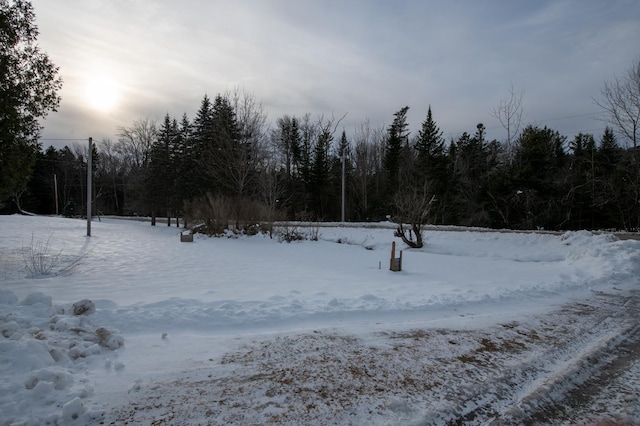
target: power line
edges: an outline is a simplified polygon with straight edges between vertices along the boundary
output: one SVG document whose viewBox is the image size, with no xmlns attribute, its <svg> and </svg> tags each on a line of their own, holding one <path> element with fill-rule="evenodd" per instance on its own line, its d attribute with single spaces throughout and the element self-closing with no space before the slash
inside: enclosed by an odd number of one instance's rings
<svg viewBox="0 0 640 426">
<path fill-rule="evenodd" d="M 599 115 L 603 113 L 599 112 L 595 112 L 593 113 L 588 113 L 572 115 L 560 117 L 555 117 L 546 119 L 538 120 L 541 122 L 551 121 L 560 120 L 566 119 L 583 117 Z"/>
<path fill-rule="evenodd" d="M 44 139 L 38 139 L 38 141 L 86 141 L 90 138 L 77 139 L 61 138 L 46 138 Z"/>
<path fill-rule="evenodd" d="M 599 112 L 593 112 L 591 113 L 587 113 L 571 115 L 558 117 L 554 117 L 543 119 L 537 120 L 533 120 L 530 122 L 542 123 L 540 122 L 554 121 L 567 119 L 584 117 L 601 115 L 603 113 Z M 488 129 L 503 128 L 501 127 L 503 126 L 493 126 L 495 127 L 487 128 Z M 526 120 L 521 120 L 524 121 Z"/>
</svg>

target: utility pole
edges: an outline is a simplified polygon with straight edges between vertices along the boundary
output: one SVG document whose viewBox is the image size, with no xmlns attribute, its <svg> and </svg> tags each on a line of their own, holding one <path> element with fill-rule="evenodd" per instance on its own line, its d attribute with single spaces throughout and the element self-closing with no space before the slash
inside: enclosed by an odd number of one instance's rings
<svg viewBox="0 0 640 426">
<path fill-rule="evenodd" d="M 344 145 L 342 148 L 342 178 L 341 199 L 341 222 L 345 222 L 345 152 Z"/>
<path fill-rule="evenodd" d="M 347 143 L 346 134 L 343 128 L 342 136 L 340 141 L 341 161 L 342 170 L 341 183 L 341 221 L 345 223 L 346 217 L 345 211 L 346 199 L 346 165 Z"/>
<path fill-rule="evenodd" d="M 92 137 L 89 137 L 89 149 L 87 159 L 87 236 L 91 236 L 91 219 L 92 187 L 92 154 L 93 150 L 92 141 Z"/>
<path fill-rule="evenodd" d="M 59 215 L 59 211 L 58 192 L 57 180 L 57 176 L 54 172 L 54 190 L 55 204 L 55 208 L 56 216 Z"/>
</svg>

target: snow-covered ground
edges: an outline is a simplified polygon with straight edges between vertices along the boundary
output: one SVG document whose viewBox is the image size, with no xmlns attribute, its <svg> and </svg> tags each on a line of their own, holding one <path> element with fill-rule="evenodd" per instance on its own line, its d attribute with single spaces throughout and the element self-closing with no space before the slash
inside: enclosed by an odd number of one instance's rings
<svg viewBox="0 0 640 426">
<path fill-rule="evenodd" d="M 640 422 L 640 242 L 584 232 L 553 235 L 441 230 L 427 231 L 424 249 L 403 251 L 403 272 L 388 271 L 393 231 L 387 227 L 337 226 L 319 228 L 319 241 L 281 243 L 262 235 L 237 238 L 209 238 L 197 235 L 193 243 L 180 243 L 178 228 L 114 219 L 92 222 L 92 237 L 86 237 L 86 221 L 46 217 L 0 216 L 0 424 L 362 424 L 589 424 L 597 421 Z M 33 272 L 36 259 L 52 267 L 47 276 Z"/>
</svg>

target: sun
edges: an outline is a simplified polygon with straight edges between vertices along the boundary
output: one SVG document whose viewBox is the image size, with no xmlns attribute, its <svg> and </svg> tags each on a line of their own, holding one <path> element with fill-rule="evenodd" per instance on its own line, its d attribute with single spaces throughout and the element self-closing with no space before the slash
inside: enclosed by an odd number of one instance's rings
<svg viewBox="0 0 640 426">
<path fill-rule="evenodd" d="M 87 79 L 85 89 L 85 98 L 91 107 L 100 111 L 104 112 L 112 110 L 117 104 L 120 96 L 119 92 L 120 92 L 117 82 L 111 77 L 105 74 L 91 74 Z"/>
</svg>

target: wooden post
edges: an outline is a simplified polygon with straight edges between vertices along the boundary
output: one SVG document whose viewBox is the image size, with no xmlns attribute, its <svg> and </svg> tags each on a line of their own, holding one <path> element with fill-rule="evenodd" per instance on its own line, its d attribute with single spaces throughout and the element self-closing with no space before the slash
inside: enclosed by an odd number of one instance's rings
<svg viewBox="0 0 640 426">
<path fill-rule="evenodd" d="M 402 250 L 400 250 L 399 256 L 400 257 L 396 258 L 395 253 L 395 242 L 392 242 L 392 246 L 390 264 L 390 270 L 395 272 L 403 270 L 402 269 Z"/>
<path fill-rule="evenodd" d="M 395 242 L 396 241 L 392 242 L 391 256 L 390 263 L 390 270 L 393 271 L 394 271 L 395 252 Z"/>
</svg>

